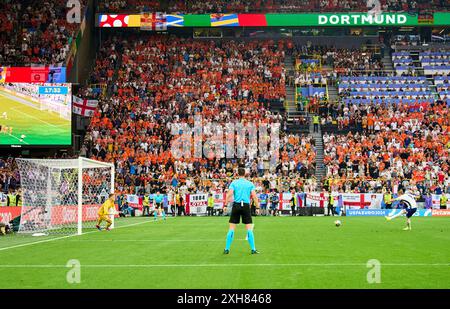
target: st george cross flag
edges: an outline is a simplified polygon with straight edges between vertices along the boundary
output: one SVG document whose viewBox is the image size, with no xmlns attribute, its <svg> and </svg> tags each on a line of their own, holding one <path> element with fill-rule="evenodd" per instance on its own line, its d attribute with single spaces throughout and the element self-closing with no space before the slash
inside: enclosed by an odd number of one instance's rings
<svg viewBox="0 0 450 309">
<path fill-rule="evenodd" d="M 73 103 L 73 113 L 83 116 L 87 117 L 91 117 L 94 113 L 96 109 L 98 104 L 98 100 L 90 100 L 84 99 L 74 96 L 72 101 Z"/>
<path fill-rule="evenodd" d="M 141 30 L 158 31 L 166 31 L 167 29 L 167 20 L 166 15 L 167 14 L 158 12 L 154 13 L 146 12 L 142 12 L 141 15 Z"/>
</svg>

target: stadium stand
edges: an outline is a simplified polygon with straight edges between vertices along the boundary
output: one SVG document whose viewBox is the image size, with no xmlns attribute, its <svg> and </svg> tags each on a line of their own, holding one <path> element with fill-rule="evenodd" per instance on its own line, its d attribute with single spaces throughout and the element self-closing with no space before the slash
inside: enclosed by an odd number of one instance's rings
<svg viewBox="0 0 450 309">
<path fill-rule="evenodd" d="M 433 79 L 435 80 L 435 85 L 436 85 L 439 97 L 441 100 L 447 103 L 447 106 L 450 106 L 450 77 L 448 76 L 437 76 Z"/>
<path fill-rule="evenodd" d="M 185 121 L 193 123 L 192 114 L 202 115 L 203 121 L 214 121 L 220 123 L 241 121 L 248 122 L 264 122 L 283 121 L 283 115 L 270 112 L 270 105 L 275 101 L 281 101 L 285 98 L 283 63 L 283 42 L 263 41 L 237 42 L 233 41 L 213 42 L 162 36 L 152 36 L 142 40 L 122 40 L 123 50 L 116 88 L 110 100 L 101 104 L 100 109 L 93 117 L 86 143 L 87 152 L 92 158 L 116 162 L 118 169 L 118 183 L 139 190 L 149 178 L 167 181 L 177 176 L 183 184 L 188 174 L 204 178 L 218 178 L 235 174 L 236 163 L 217 159 L 173 160 L 170 150 L 172 135 L 167 123 Z M 315 153 L 311 141 L 305 136 L 297 136 L 283 133 L 280 146 L 282 162 L 273 171 L 279 175 L 297 171 L 305 177 L 312 175 L 301 168 L 314 166 Z M 246 162 L 254 176 L 262 176 L 262 158 Z M 105 72 L 104 63 L 100 59 L 94 72 Z M 106 50 L 116 49 L 113 42 Z M 105 74 L 100 73 L 98 78 L 104 80 Z"/>
<path fill-rule="evenodd" d="M 0 192 L 8 192 L 11 190 L 16 190 L 20 184 L 20 180 L 18 170 L 13 158 L 9 157 L 10 158 L 0 159 Z"/>
<path fill-rule="evenodd" d="M 408 76 L 376 77 L 360 76 L 358 77 L 341 77 L 338 89 L 345 104 L 365 104 L 369 103 L 386 104 L 394 103 L 395 104 L 413 104 L 425 102 L 433 102 L 434 99 L 425 76 L 418 77 Z"/>
<path fill-rule="evenodd" d="M 19 42 L 19 36 L 21 33 L 18 27 L 18 18 L 21 7 L 21 3 L 15 3 L 11 0 L 10 0 L 0 2 L 0 63 L 3 65 L 8 65 L 16 62 L 15 59 L 17 56 L 17 50 Z"/>
<path fill-rule="evenodd" d="M 429 75 L 446 75 L 450 74 L 450 50 L 446 49 L 441 51 L 433 51 L 423 52 L 419 54 L 419 58 L 422 67 L 424 71 L 424 74 Z"/>
<path fill-rule="evenodd" d="M 18 66 L 29 66 L 35 64 L 61 66 L 66 59 L 67 54 L 69 51 L 69 45 L 80 25 L 76 23 L 72 24 L 67 22 L 67 14 L 66 7 L 67 1 L 63 0 L 49 1 L 26 0 L 16 4 L 12 1 L 8 1 L 2 5 L 7 6 L 8 10 L 1 10 L 9 13 L 1 13 L 8 22 L 2 25 L 5 35 L 9 33 L 8 28 L 13 33 L 7 44 L 0 47 L 0 57 L 2 64 Z M 83 9 L 87 1 L 80 1 Z"/>
<path fill-rule="evenodd" d="M 329 122 L 337 121 L 338 129 L 335 133 L 327 133 L 324 135 L 326 174 L 332 180 L 328 180 L 328 184 L 340 189 L 347 186 L 368 192 L 383 188 L 391 190 L 404 178 L 418 184 L 423 193 L 441 186 L 448 177 L 449 119 L 446 80 L 448 84 L 448 73 L 445 69 L 448 65 L 448 59 L 445 51 L 426 51 L 420 52 L 400 51 L 392 54 L 397 76 L 342 76 L 338 79 L 339 103 L 328 108 L 322 116 Z M 427 76 L 411 76 L 406 73 L 417 72 L 421 67 Z M 353 132 L 340 135 L 336 132 L 352 126 Z M 412 54 L 419 55 L 418 59 L 413 59 L 417 66 L 413 64 Z"/>
<path fill-rule="evenodd" d="M 397 75 L 411 75 L 416 69 L 416 68 L 413 63 L 413 59 L 411 57 L 410 52 L 404 51 L 402 52 L 394 52 L 392 55 L 392 61 Z"/>
<path fill-rule="evenodd" d="M 434 181 L 442 182 L 439 175 L 448 173 L 447 154 L 450 140 L 448 132 L 449 120 L 448 107 L 443 102 L 435 104 L 423 104 L 418 108 L 400 104 L 394 104 L 384 107 L 384 105 L 355 105 L 350 109 L 343 111 L 344 117 L 359 117 L 362 131 L 345 135 L 324 134 L 325 154 L 325 160 L 327 167 L 327 176 L 338 178 L 337 184 L 342 185 L 346 179 L 385 179 L 380 183 L 375 182 L 364 190 L 376 190 L 393 185 L 392 181 L 406 178 L 418 183 L 422 183 L 429 188 Z"/>
</svg>

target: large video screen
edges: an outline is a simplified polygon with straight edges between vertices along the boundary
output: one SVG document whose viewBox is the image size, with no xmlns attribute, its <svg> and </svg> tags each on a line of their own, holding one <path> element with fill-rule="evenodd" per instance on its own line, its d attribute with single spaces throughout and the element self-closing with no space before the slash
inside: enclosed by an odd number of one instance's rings
<svg viewBox="0 0 450 309">
<path fill-rule="evenodd" d="M 72 102 L 71 84 L 47 84 L 11 83 L 0 84 L 0 146 L 10 146 L 19 145 L 24 147 L 29 146 L 64 146 L 71 145 L 71 124 Z"/>
</svg>

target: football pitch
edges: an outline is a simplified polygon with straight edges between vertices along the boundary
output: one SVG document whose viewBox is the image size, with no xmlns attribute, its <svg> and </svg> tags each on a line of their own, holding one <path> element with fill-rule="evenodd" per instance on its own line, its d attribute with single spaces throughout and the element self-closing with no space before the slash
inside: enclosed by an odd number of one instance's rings
<svg viewBox="0 0 450 309">
<path fill-rule="evenodd" d="M 71 121 L 61 118 L 57 114 L 52 112 L 39 110 L 38 103 L 18 97 L 4 91 L 0 90 L 0 125 L 14 128 L 11 133 L 0 133 L 0 145 L 71 145 Z M 7 119 L 1 117 L 5 111 L 7 114 Z M 25 138 L 21 139 L 24 134 Z"/>
<path fill-rule="evenodd" d="M 336 217 L 256 217 L 254 221 L 256 245 L 261 254 L 251 256 L 243 225 L 238 226 L 229 256 L 223 254 L 226 233 L 228 229 L 228 217 L 178 217 L 154 222 L 153 217 L 117 218 L 115 230 L 109 231 L 90 231 L 80 236 L 58 236 L 36 237 L 16 235 L 0 236 L 0 279 L 0 288 L 138 288 L 165 289 L 172 288 L 187 289 L 204 288 L 208 289 L 249 288 L 261 289 L 296 288 L 450 288 L 450 218 L 413 217 L 412 231 L 403 231 L 404 217 L 388 222 L 382 217 L 340 217 L 343 226 L 335 227 L 333 223 Z M 78 260 L 80 264 L 80 283 L 68 283 L 67 278 L 73 267 L 67 267 L 69 260 Z M 380 262 L 380 283 L 368 283 L 368 277 L 372 278 L 374 258 Z"/>
</svg>

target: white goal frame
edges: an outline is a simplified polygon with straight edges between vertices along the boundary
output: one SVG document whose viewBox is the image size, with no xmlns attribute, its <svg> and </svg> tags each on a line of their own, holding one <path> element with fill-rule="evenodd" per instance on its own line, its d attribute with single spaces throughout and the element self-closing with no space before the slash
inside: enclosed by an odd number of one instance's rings
<svg viewBox="0 0 450 309">
<path fill-rule="evenodd" d="M 23 194 L 23 203 L 19 233 L 46 232 L 50 231 L 81 235 L 85 226 L 91 228 L 95 226 L 93 218 L 96 214 L 96 210 L 104 201 L 109 193 L 114 193 L 115 181 L 115 169 L 114 164 L 81 157 L 73 159 L 16 159 L 19 169 Z M 114 213 L 110 214 L 113 224 L 110 228 L 114 227 Z M 87 208 L 86 213 L 82 211 Z"/>
<path fill-rule="evenodd" d="M 82 157 L 78 157 L 78 193 L 77 191 L 78 197 L 78 214 L 77 231 L 77 235 L 82 235 L 82 208 L 83 204 L 82 195 L 83 184 L 82 180 L 83 172 L 83 162 L 87 162 L 94 163 L 97 165 L 102 165 L 111 168 L 111 180 L 110 193 L 114 193 L 115 181 L 114 182 L 115 176 L 115 169 L 114 164 L 105 162 L 98 161 Z M 111 228 L 114 228 L 114 214 L 111 215 L 112 223 Z"/>
</svg>

